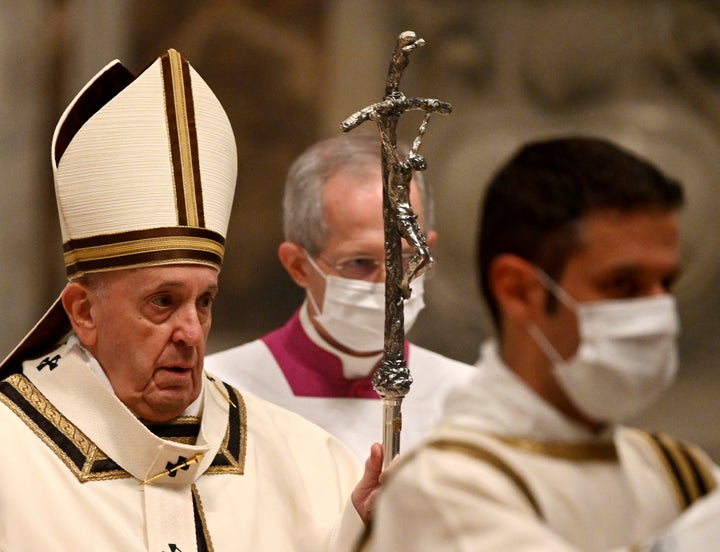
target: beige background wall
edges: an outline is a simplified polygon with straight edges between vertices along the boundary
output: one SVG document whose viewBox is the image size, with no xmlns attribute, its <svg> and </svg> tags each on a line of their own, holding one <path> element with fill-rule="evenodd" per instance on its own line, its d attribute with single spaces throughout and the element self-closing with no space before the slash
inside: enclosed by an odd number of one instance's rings
<svg viewBox="0 0 720 552">
<path fill-rule="evenodd" d="M 720 354 L 720 200 L 717 193 L 720 163 L 720 2 L 693 0 L 482 0 L 333 0 L 154 0 L 6 0 L 0 4 L 0 158 L 3 168 L 0 255 L 0 351 L 9 351 L 63 288 L 64 276 L 49 161 L 50 137 L 59 115 L 80 87 L 107 62 L 117 57 L 136 73 L 168 47 L 176 47 L 207 80 L 227 109 L 238 137 L 240 172 L 211 350 L 250 340 L 283 323 L 303 297 L 280 268 L 274 252 L 281 238 L 280 199 L 285 171 L 294 156 L 312 141 L 339 131 L 339 122 L 358 109 L 381 98 L 387 65 L 398 33 L 412 28 L 428 43 L 413 55 L 401 86 L 410 95 L 436 97 L 454 104 L 453 115 L 433 118 L 423 146 L 437 198 L 438 266 L 427 287 L 428 305 L 412 334 L 417 342 L 470 363 L 489 328 L 475 287 L 474 240 L 478 202 L 486 179 L 498 162 L 528 138 L 563 132 L 588 132 L 610 137 L 650 158 L 686 183 L 690 202 L 682 220 L 686 273 L 677 290 L 684 324 L 682 343 L 683 370 L 675 389 L 639 421 L 700 442 L 720 457 L 720 434 L 713 429 L 720 412 L 716 359 Z"/>
</svg>

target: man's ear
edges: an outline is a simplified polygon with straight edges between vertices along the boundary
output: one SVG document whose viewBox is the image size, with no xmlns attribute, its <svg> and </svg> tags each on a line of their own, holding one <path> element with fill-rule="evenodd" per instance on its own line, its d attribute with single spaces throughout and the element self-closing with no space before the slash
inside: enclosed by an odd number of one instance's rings
<svg viewBox="0 0 720 552">
<path fill-rule="evenodd" d="M 77 282 L 72 282 L 67 285 L 62 294 L 62 303 L 75 333 L 82 344 L 87 347 L 95 345 L 97 334 L 96 321 L 94 318 L 93 305 L 94 295 L 87 286 Z"/>
<path fill-rule="evenodd" d="M 294 243 L 286 241 L 280 244 L 278 251 L 278 256 L 282 265 L 297 285 L 305 289 L 308 285 L 307 268 L 308 264 L 305 253 L 302 247 Z"/>
<path fill-rule="evenodd" d="M 502 316 L 507 321 L 524 325 L 534 320 L 538 310 L 544 308 L 545 298 L 545 291 L 535 275 L 532 264 L 519 256 L 511 254 L 502 254 L 495 258 L 490 266 L 489 277 L 490 286 L 496 300 Z"/>
</svg>

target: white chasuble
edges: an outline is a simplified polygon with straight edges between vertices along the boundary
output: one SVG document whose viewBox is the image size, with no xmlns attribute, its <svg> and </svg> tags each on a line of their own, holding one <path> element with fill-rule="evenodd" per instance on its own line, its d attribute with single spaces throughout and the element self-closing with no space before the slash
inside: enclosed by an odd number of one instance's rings
<svg viewBox="0 0 720 552">
<path fill-rule="evenodd" d="M 215 457 L 226 434 L 230 399 L 222 393 L 216 383 L 206 379 L 203 389 L 203 413 L 197 434 L 185 437 L 194 444 L 172 441 L 156 435 L 136 418 L 97 377 L 90 376 L 87 362 L 79 348 L 63 347 L 56 352 L 64 362 L 49 362 L 42 368 L 34 367 L 25 370 L 27 377 L 58 411 L 77 428 L 99 449 L 120 468 L 137 480 L 138 492 L 142 493 L 146 520 L 146 538 L 148 550 L 167 552 L 198 552 L 198 535 L 204 549 L 213 545 L 204 541 L 208 537 L 196 523 L 197 512 L 200 505 L 195 482 L 208 468 Z"/>
<path fill-rule="evenodd" d="M 71 550 L 75 552 L 224 552 L 244 550 L 276 552 L 320 552 L 348 548 L 361 530 L 360 519 L 348 499 L 362 472 L 361 465 L 349 449 L 326 432 L 296 414 L 206 376 L 201 397 L 202 417 L 182 416 L 167 423 L 144 425 L 119 401 L 78 347 L 63 346 L 41 358 L 23 363 L 23 372 L 4 375 L 0 381 L 0 438 L 4 446 L 0 458 L 0 552 L 36 552 L 40 550 Z"/>
</svg>

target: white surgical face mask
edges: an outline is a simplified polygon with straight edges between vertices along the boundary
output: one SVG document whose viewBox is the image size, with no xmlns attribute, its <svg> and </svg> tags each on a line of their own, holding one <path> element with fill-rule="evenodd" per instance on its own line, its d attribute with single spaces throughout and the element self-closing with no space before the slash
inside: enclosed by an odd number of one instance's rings
<svg viewBox="0 0 720 552">
<path fill-rule="evenodd" d="M 673 384 L 678 364 L 677 339 L 679 324 L 675 301 L 671 295 L 631 299 L 578 303 L 544 273 L 538 275 L 547 289 L 576 314 L 579 327 L 580 343 L 576 353 L 565 361 L 535 325 L 528 326 L 529 333 L 554 365 L 554 376 L 576 407 L 592 420 L 600 422 L 619 422 L 642 412 Z"/>
<path fill-rule="evenodd" d="M 319 322 L 328 334 L 339 343 L 351 350 L 359 352 L 376 352 L 384 349 L 385 300 L 385 283 L 375 283 L 367 281 L 351 279 L 325 274 L 307 252 L 307 258 L 315 270 L 324 278 L 326 283 L 323 306 L 321 311 L 311 292 L 307 292 L 308 298 L 317 313 L 314 318 Z M 412 292 L 410 299 L 404 301 L 404 325 L 405 333 L 409 331 L 424 306 L 423 292 L 424 294 L 423 276 L 411 282 Z"/>
</svg>

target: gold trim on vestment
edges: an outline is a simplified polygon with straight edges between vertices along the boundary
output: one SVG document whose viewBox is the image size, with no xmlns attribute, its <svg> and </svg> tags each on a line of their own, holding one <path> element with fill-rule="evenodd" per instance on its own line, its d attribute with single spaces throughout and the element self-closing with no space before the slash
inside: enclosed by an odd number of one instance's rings
<svg viewBox="0 0 720 552">
<path fill-rule="evenodd" d="M 129 473 L 121 468 L 98 447 L 79 429 L 59 412 L 55 406 L 22 374 L 15 373 L 4 379 L 0 385 L 9 385 L 28 403 L 32 406 L 39 420 L 37 420 L 6 392 L 0 392 L 0 400 L 12 410 L 56 455 L 71 471 L 81 483 L 87 482 L 132 477 Z M 237 406 L 231 408 L 224 437 L 213 462 L 204 473 L 209 475 L 224 474 L 243 475 L 247 445 L 247 428 L 245 403 L 239 392 L 232 392 Z M 63 448 L 39 425 L 38 421 L 47 423 L 64 437 L 78 452 L 73 460 L 72 451 Z M 180 425 L 195 424 L 199 427 L 201 418 L 197 417 L 184 416 L 163 425 Z M 231 425 L 237 425 L 237 438 L 239 442 L 231 446 L 238 447 L 237 459 L 230 449 L 230 435 Z M 196 441 L 196 437 L 181 437 L 170 436 L 162 438 L 168 441 L 183 443 Z"/>
<path fill-rule="evenodd" d="M 428 442 L 426 446 L 437 450 L 450 451 L 461 453 L 486 463 L 497 469 L 509 478 L 526 498 L 537 516 L 541 519 L 544 519 L 538 502 L 529 487 L 519 474 L 501 458 L 493 452 L 478 445 L 461 440 L 449 439 L 439 439 Z"/>
<path fill-rule="evenodd" d="M 201 418 L 197 416 L 180 416 L 170 421 L 159 424 L 148 424 L 147 427 L 153 432 L 153 426 L 157 425 L 170 426 L 179 426 L 195 424 L 199 427 L 201 420 Z M 191 436 L 164 436 L 163 438 L 180 444 L 191 445 L 193 446 L 197 444 L 197 435 Z"/>
<path fill-rule="evenodd" d="M 218 454 L 222 454 L 229 464 L 226 466 L 219 464 L 211 465 L 205 473 L 213 475 L 218 474 L 244 474 L 244 469 L 247 450 L 247 414 L 245 402 L 242 394 L 233 388 L 225 385 L 228 392 L 230 408 L 230 412 L 237 410 L 237 417 L 240 421 L 239 430 L 239 438 L 240 438 L 238 455 L 237 460 L 231 452 L 230 435 L 229 426 L 224 437 L 220 448 Z M 212 380 L 213 378 L 209 376 L 207 377 Z"/>
<path fill-rule="evenodd" d="M 716 488 L 717 484 L 709 468 L 700 458 L 690 445 L 677 441 L 668 435 L 662 433 L 654 434 L 638 430 L 638 434 L 651 446 L 656 453 L 665 472 L 675 492 L 676 501 L 679 511 L 683 511 L 694 502 Z"/>
<path fill-rule="evenodd" d="M 214 552 L 214 548 L 208 527 L 199 491 L 195 483 L 191 483 L 191 490 L 197 512 L 201 525 L 205 541 L 207 552 Z"/>
<path fill-rule="evenodd" d="M 666 435 L 660 434 L 656 437 L 668 453 L 672 459 L 672 463 L 676 466 L 681 480 L 683 481 L 690 500 L 690 502 L 700 496 L 700 492 L 697 480 L 693 476 L 693 471 L 687 458 L 680 449 L 680 444 L 672 441 Z"/>
<path fill-rule="evenodd" d="M 67 451 L 62 448 L 17 404 L 4 393 L 0 393 L 0 400 L 10 408 L 56 455 L 71 471 L 77 478 L 81 482 L 115 479 L 129 477 L 129 474 L 120 468 L 112 470 L 96 472 L 91 471 L 96 463 L 109 459 L 84 433 L 62 415 L 26 377 L 20 374 L 12 374 L 3 381 L 10 385 L 37 410 L 38 414 L 46 420 L 76 447 L 85 456 L 81 467 L 71 458 Z"/>
<path fill-rule="evenodd" d="M 510 437 L 491 434 L 489 436 L 514 448 L 528 453 L 575 461 L 617 461 L 618 457 L 616 448 L 613 442 L 593 443 L 575 443 L 542 441 L 523 438 Z"/>
<path fill-rule="evenodd" d="M 571 461 L 617 461 L 618 457 L 614 443 L 574 443 L 541 441 L 524 438 L 517 438 L 490 434 L 489 437 L 522 452 Z M 527 483 L 510 465 L 498 455 L 490 450 L 478 444 L 459 439 L 448 438 L 430 441 L 426 446 L 434 449 L 458 452 L 487 463 L 509 478 L 526 498 L 539 518 L 543 519 L 543 515 L 538 502 Z"/>
<path fill-rule="evenodd" d="M 707 462 L 702 459 L 696 447 L 689 443 L 683 443 L 683 448 L 697 469 L 698 475 L 707 487 L 705 493 L 711 492 L 717 488 L 717 482 Z"/>
</svg>

